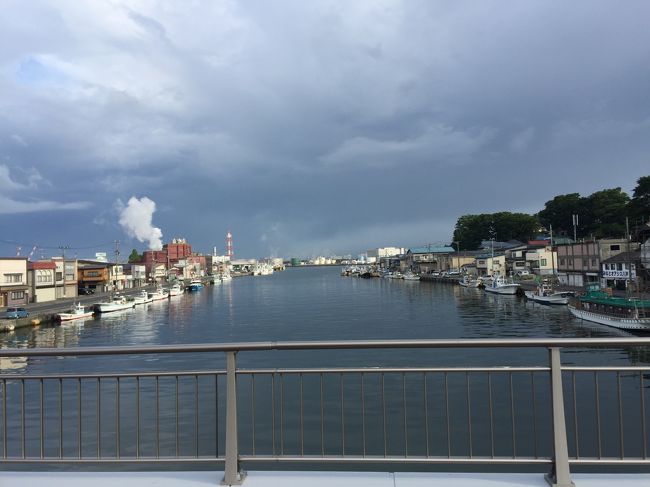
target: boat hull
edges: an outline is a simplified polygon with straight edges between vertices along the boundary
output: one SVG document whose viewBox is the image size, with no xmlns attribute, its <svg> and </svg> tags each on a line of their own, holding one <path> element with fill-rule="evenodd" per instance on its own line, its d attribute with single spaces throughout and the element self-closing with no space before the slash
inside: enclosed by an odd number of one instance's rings
<svg viewBox="0 0 650 487">
<path fill-rule="evenodd" d="M 98 303 L 96 307 L 97 312 L 103 314 L 118 311 L 134 308 L 136 304 L 130 303 L 121 304 L 105 303 Z"/>
<path fill-rule="evenodd" d="M 491 287 L 485 287 L 485 291 L 490 293 L 504 295 L 516 295 L 519 288 L 519 285 L 503 285 L 505 286 Z"/>
<path fill-rule="evenodd" d="M 57 315 L 60 322 L 72 321 L 72 320 L 88 318 L 93 316 L 93 311 L 88 311 L 90 312 L 78 313 L 60 313 Z"/>
<path fill-rule="evenodd" d="M 650 332 L 650 318 L 642 318 L 638 319 L 630 318 L 619 318 L 605 315 L 581 309 L 578 309 L 571 305 L 568 306 L 568 307 L 573 316 L 581 319 L 621 329 L 643 331 Z"/>
<path fill-rule="evenodd" d="M 570 297 L 568 296 L 557 295 L 541 296 L 531 291 L 525 291 L 526 298 L 538 303 L 542 304 L 555 305 L 566 305 L 569 303 Z"/>
</svg>

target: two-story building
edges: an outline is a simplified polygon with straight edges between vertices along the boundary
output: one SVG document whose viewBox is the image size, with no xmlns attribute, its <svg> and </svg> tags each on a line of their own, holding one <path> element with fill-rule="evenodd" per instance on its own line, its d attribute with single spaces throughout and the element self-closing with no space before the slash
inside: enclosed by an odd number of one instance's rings
<svg viewBox="0 0 650 487">
<path fill-rule="evenodd" d="M 2 257 L 0 260 L 0 307 L 9 306 L 17 306 L 29 303 L 29 289 L 27 281 L 27 257 Z"/>
<path fill-rule="evenodd" d="M 411 270 L 414 272 L 424 274 L 433 272 L 437 272 L 449 269 L 451 261 L 448 256 L 455 252 L 455 248 L 448 246 L 426 246 L 422 247 L 416 247 L 408 249 L 401 263 L 402 270 Z"/>
<path fill-rule="evenodd" d="M 28 269 L 27 280 L 30 292 L 30 302 L 38 303 L 43 302 L 52 301 L 56 299 L 56 284 L 55 280 L 56 272 L 56 263 L 52 261 L 38 261 L 36 262 L 28 262 Z"/>
<path fill-rule="evenodd" d="M 507 271 L 505 254 L 483 254 L 475 257 L 477 276 L 495 275 L 497 274 L 506 275 Z"/>
<path fill-rule="evenodd" d="M 557 259 L 557 253 L 550 245 L 544 247 L 528 250 L 525 255 L 529 270 L 536 275 L 546 276 L 555 274 Z"/>
<path fill-rule="evenodd" d="M 647 283 L 643 272 L 638 272 L 641 268 L 641 251 L 637 250 L 632 252 L 623 252 L 607 259 L 603 260 L 601 266 L 601 286 L 604 288 L 610 288 L 621 291 L 629 290 L 633 292 L 646 290 Z"/>
<path fill-rule="evenodd" d="M 55 281 L 56 295 L 56 299 L 75 297 L 78 295 L 77 266 L 77 260 L 60 257 L 52 257 L 51 260 L 55 263 L 56 267 Z"/>
<path fill-rule="evenodd" d="M 105 262 L 80 260 L 78 266 L 78 283 L 79 287 L 88 288 L 98 292 L 104 292 L 109 290 L 111 285 L 110 274 L 109 268 L 110 264 Z"/>
<path fill-rule="evenodd" d="M 146 268 L 144 264 L 131 263 L 123 265 L 123 270 L 126 288 L 135 288 L 143 286 L 147 284 Z"/>
<path fill-rule="evenodd" d="M 557 259 L 558 279 L 561 284 L 578 287 L 583 287 L 588 285 L 599 284 L 600 261 L 599 246 L 597 242 L 593 241 L 588 241 L 557 246 Z"/>
</svg>

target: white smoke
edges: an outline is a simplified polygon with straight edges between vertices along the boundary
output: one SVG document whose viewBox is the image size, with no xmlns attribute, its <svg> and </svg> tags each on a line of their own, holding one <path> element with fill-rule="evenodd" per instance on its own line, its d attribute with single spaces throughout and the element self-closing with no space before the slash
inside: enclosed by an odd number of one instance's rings
<svg viewBox="0 0 650 487">
<path fill-rule="evenodd" d="M 139 199 L 135 197 L 131 197 L 126 206 L 118 199 L 117 206 L 120 212 L 120 216 L 119 223 L 130 237 L 135 238 L 141 242 L 147 241 L 150 250 L 162 250 L 162 232 L 160 228 L 152 226 L 152 218 L 153 214 L 156 210 L 156 206 L 155 202 L 146 197 Z"/>
</svg>

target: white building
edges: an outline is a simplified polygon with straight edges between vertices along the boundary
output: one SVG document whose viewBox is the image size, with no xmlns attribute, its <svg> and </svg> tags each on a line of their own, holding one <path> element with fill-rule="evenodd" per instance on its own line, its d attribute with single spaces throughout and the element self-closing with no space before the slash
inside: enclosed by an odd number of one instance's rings
<svg viewBox="0 0 650 487">
<path fill-rule="evenodd" d="M 393 257 L 404 254 L 405 250 L 404 248 L 390 247 L 383 248 L 378 248 L 367 250 L 366 254 L 369 262 L 371 258 L 374 258 L 374 262 L 375 262 L 382 258 L 387 257 Z"/>
</svg>

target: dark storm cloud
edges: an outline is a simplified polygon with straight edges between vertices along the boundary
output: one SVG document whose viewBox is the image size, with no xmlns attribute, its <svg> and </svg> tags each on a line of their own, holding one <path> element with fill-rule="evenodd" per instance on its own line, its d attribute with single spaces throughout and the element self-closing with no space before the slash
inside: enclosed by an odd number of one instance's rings
<svg viewBox="0 0 650 487">
<path fill-rule="evenodd" d="M 535 212 L 555 194 L 620 186 L 629 191 L 638 177 L 647 174 L 650 119 L 650 33 L 645 25 L 650 9 L 646 2 L 628 2 L 624 10 L 615 2 L 334 2 L 328 1 L 267 3 L 251 2 L 10 2 L 5 5 L 0 33 L 0 220 L 21 225 L 20 239 L 36 243 L 84 240 L 81 244 L 121 239 L 135 246 L 118 226 L 115 201 L 146 196 L 157 203 L 152 223 L 162 229 L 165 239 L 183 235 L 203 251 L 216 245 L 222 252 L 226 230 L 233 230 L 238 255 L 305 255 L 324 252 L 348 253 L 374 246 L 449 242 L 456 218 L 463 213 L 507 210 Z"/>
</svg>

